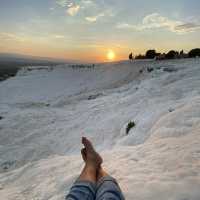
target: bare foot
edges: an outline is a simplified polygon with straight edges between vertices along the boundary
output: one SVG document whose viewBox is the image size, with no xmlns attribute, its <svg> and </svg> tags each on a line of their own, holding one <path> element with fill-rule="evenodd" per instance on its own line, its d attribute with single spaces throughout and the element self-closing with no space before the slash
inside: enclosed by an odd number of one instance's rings
<svg viewBox="0 0 200 200">
<path fill-rule="evenodd" d="M 104 170 L 102 166 L 100 166 L 97 172 L 97 182 L 102 178 L 108 176 L 108 173 Z"/>
<path fill-rule="evenodd" d="M 86 148 L 82 148 L 81 151 L 82 158 L 86 164 L 86 158 L 87 160 L 86 153 Z"/>
<path fill-rule="evenodd" d="M 82 137 L 82 143 L 84 146 L 84 147 L 81 151 L 82 157 L 86 164 L 87 165 L 89 165 L 95 167 L 97 169 L 98 169 L 103 161 L 101 157 L 95 150 L 92 144 L 86 137 Z"/>
</svg>

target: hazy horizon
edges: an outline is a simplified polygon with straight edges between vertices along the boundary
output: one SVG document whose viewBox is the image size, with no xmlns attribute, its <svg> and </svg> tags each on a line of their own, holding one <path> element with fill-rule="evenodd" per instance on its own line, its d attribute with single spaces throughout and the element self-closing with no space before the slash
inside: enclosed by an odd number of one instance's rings
<svg viewBox="0 0 200 200">
<path fill-rule="evenodd" d="M 63 59 L 78 60 L 88 62 L 94 62 L 114 61 L 127 59 L 127 54 L 131 51 L 135 54 L 143 53 L 148 49 L 155 49 L 160 52 L 166 52 L 172 49 L 188 51 L 193 48 L 200 47 L 200 42 L 199 34 L 200 30 L 200 16 L 199 12 L 200 6 L 200 2 L 196 0 L 170 0 L 166 2 L 159 0 L 152 1 L 144 0 L 126 0 L 122 1 L 118 0 L 109 0 L 105 1 L 91 0 L 54 0 L 34 1 L 21 0 L 14 2 L 0 0 L 0 53 L 16 53 L 26 55 Z"/>
</svg>

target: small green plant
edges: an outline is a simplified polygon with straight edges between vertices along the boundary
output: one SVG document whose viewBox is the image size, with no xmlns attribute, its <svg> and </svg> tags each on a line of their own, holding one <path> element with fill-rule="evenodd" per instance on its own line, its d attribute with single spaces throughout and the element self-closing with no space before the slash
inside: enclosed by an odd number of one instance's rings
<svg viewBox="0 0 200 200">
<path fill-rule="evenodd" d="M 135 127 L 136 125 L 134 121 L 131 121 L 127 124 L 126 131 L 127 136 L 131 128 Z"/>
</svg>

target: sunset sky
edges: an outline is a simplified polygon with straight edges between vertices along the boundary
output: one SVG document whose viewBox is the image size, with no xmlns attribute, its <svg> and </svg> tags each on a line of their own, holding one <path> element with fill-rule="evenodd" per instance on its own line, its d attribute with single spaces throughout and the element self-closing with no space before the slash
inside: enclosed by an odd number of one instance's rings
<svg viewBox="0 0 200 200">
<path fill-rule="evenodd" d="M 111 59 L 119 60 L 127 58 L 127 54 L 132 50 L 134 54 L 143 53 L 148 49 L 154 48 L 158 51 L 167 51 L 171 49 L 184 50 L 186 51 L 195 47 L 200 47 L 200 0 L 170 0 L 166 1 L 162 0 L 0 0 L 0 52 L 8 52 L 57 58 L 73 59 L 87 61 L 107 61 L 109 53 L 114 52 L 115 56 Z"/>
</svg>

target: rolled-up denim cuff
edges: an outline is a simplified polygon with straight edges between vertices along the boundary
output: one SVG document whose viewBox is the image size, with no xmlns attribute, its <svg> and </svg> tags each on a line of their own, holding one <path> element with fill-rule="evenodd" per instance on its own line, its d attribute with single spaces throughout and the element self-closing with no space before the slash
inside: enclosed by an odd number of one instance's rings
<svg viewBox="0 0 200 200">
<path fill-rule="evenodd" d="M 73 186 L 72 187 L 72 188 L 77 186 L 78 187 L 87 187 L 92 193 L 94 196 L 96 193 L 96 184 L 90 181 L 88 181 L 76 180 Z"/>
<path fill-rule="evenodd" d="M 114 182 L 118 187 L 118 184 L 116 180 L 117 179 L 112 178 L 114 177 L 108 176 L 104 176 L 106 177 L 102 177 L 97 183 L 96 188 L 97 189 L 106 181 L 111 181 Z"/>
</svg>

